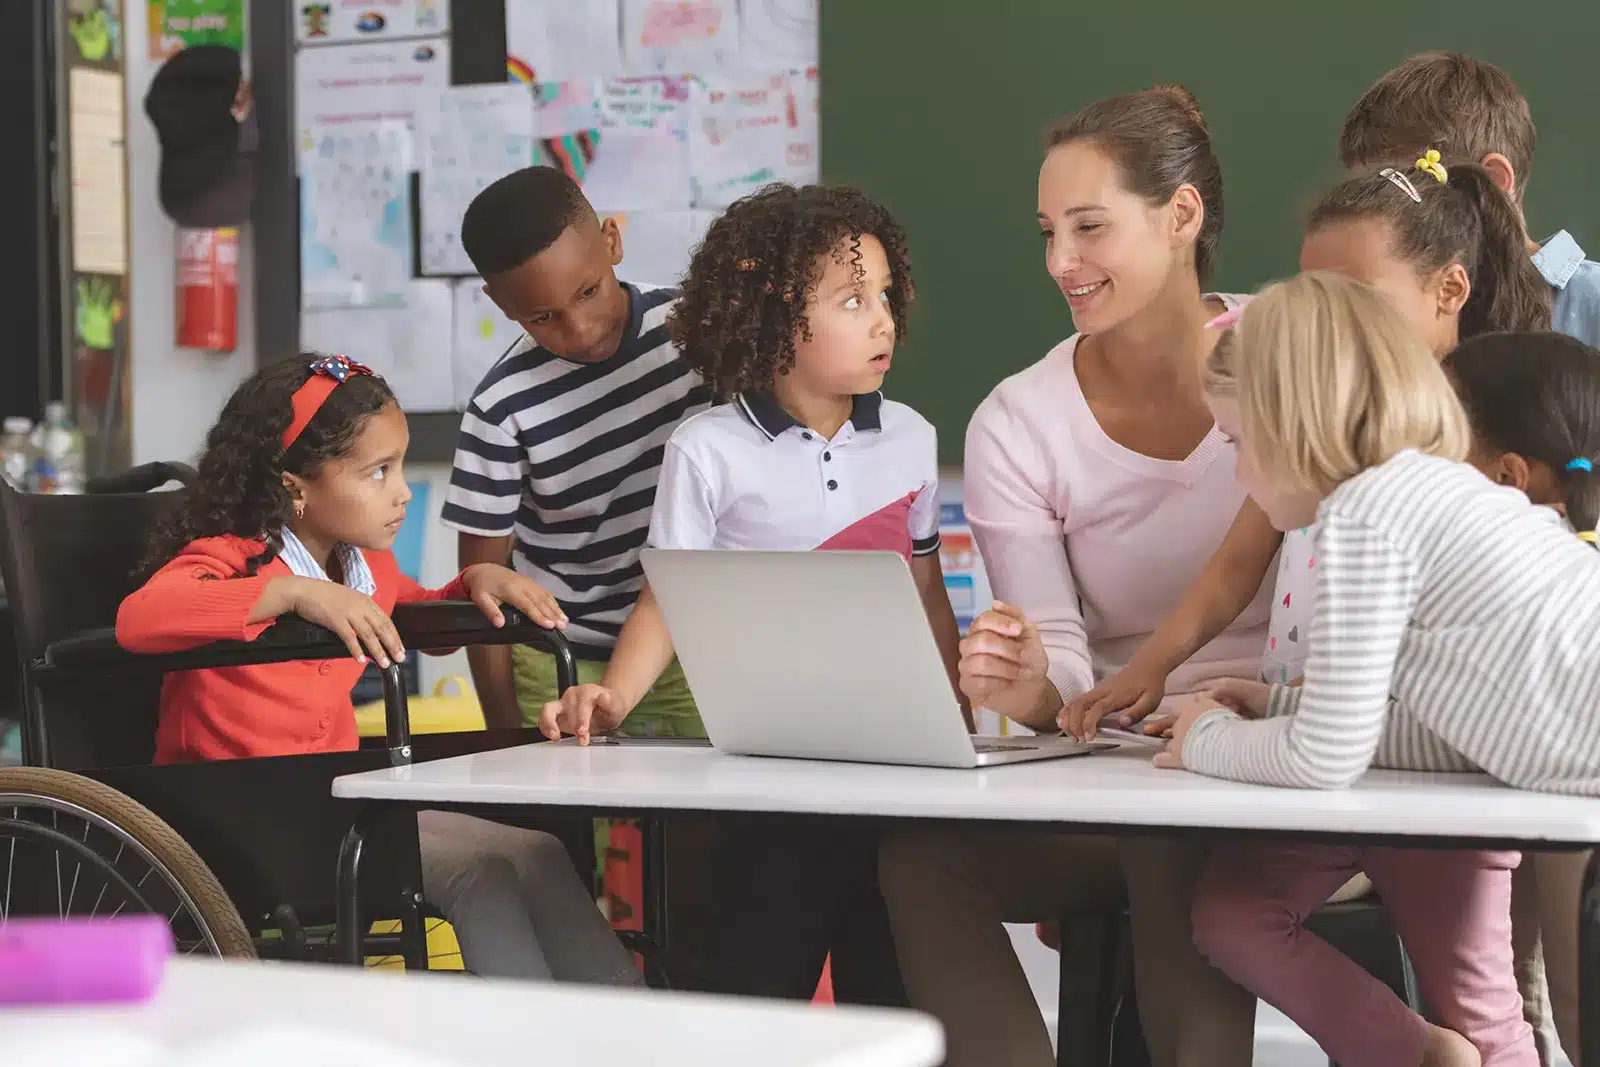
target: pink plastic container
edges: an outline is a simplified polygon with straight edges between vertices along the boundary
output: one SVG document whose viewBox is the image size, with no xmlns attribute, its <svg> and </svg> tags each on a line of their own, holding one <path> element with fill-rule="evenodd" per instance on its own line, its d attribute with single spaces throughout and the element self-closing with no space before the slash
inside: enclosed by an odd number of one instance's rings
<svg viewBox="0 0 1600 1067">
<path fill-rule="evenodd" d="M 154 995 L 174 946 L 170 928 L 161 916 L 142 915 L 104 919 L 65 920 L 12 919 L 0 927 L 0 1005 L 80 1004 L 143 1001 Z"/>
</svg>

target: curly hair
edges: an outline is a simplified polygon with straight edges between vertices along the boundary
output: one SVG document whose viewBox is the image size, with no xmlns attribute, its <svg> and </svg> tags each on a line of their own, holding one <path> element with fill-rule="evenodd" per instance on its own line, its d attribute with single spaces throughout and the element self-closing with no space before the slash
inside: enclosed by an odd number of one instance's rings
<svg viewBox="0 0 1600 1067">
<path fill-rule="evenodd" d="M 183 500 L 156 528 L 141 573 L 147 576 L 177 556 L 193 540 L 224 535 L 265 540 L 266 551 L 251 561 L 246 573 L 253 574 L 282 550 L 278 532 L 293 518 L 292 499 L 281 478 L 285 472 L 304 478 L 314 477 L 327 461 L 349 455 L 365 421 L 396 402 L 389 386 L 378 376 L 354 374 L 332 391 L 292 445 L 285 450 L 280 442 L 292 419 L 292 396 L 312 376 L 311 365 L 318 355 L 308 354 L 262 367 L 233 393 L 209 434 L 197 468 L 197 481 Z"/>
<path fill-rule="evenodd" d="M 897 338 L 906 335 L 908 307 L 914 297 L 905 232 L 887 210 L 853 187 L 772 184 L 733 203 L 712 225 L 692 256 L 679 300 L 669 320 L 670 337 L 686 361 L 700 372 L 719 400 L 726 401 L 739 392 L 771 388 L 776 378 L 794 367 L 797 339 L 811 339 L 805 308 L 830 256 L 842 263 L 853 263 L 857 278 L 862 276 L 860 241 L 869 234 L 884 246 L 891 274 L 890 305 Z"/>
</svg>

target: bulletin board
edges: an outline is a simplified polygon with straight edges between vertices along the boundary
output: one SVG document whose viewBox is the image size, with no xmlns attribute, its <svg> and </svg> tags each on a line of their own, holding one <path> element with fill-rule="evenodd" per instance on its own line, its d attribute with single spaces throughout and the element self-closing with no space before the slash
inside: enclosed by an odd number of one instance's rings
<svg viewBox="0 0 1600 1067">
<path fill-rule="evenodd" d="M 413 452 L 425 460 L 449 457 L 461 411 L 494 361 L 522 335 L 483 294 L 458 237 L 462 214 L 477 192 L 506 173 L 534 163 L 560 166 L 579 181 L 597 211 L 618 221 L 625 250 L 618 277 L 637 284 L 676 284 L 693 249 L 720 208 L 771 181 L 811 182 L 818 179 L 818 0 L 504 0 L 504 4 L 423 0 L 299 0 L 293 4 L 287 87 L 290 121 L 298 348 L 347 352 L 386 376 L 413 421 Z"/>
</svg>

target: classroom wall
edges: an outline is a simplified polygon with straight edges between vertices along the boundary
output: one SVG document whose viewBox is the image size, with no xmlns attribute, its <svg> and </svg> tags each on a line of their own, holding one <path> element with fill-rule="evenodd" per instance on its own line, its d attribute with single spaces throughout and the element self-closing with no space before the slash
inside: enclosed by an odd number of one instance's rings
<svg viewBox="0 0 1600 1067">
<path fill-rule="evenodd" d="M 204 436 L 230 393 L 255 367 L 252 248 L 250 227 L 242 228 L 240 245 L 238 344 L 233 354 L 220 354 L 175 348 L 174 284 L 175 226 L 163 213 L 158 202 L 159 142 L 143 107 L 144 96 L 161 62 L 149 58 L 147 21 L 141 10 L 125 20 L 128 210 L 129 241 L 132 459 L 135 464 L 163 460 L 192 461 L 203 443 Z"/>
</svg>

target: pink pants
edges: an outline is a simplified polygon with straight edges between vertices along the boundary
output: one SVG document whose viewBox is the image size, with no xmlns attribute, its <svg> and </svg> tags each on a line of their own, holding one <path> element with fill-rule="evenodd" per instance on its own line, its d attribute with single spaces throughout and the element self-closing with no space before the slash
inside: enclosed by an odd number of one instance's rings
<svg viewBox="0 0 1600 1067">
<path fill-rule="evenodd" d="M 1455 1030 L 1476 1045 L 1485 1067 L 1539 1067 L 1532 1032 L 1524 1020 L 1514 974 L 1510 916 L 1511 872 L 1520 859 L 1516 852 L 1426 851 L 1288 844 L 1226 843 L 1214 849 L 1198 890 L 1192 914 L 1196 947 L 1235 982 L 1277 1007 L 1309 1034 L 1335 1062 L 1366 1067 L 1416 1067 L 1428 1034 L 1427 1023 L 1380 981 L 1304 927 L 1304 920 L 1357 871 L 1365 871 L 1388 910 L 1416 970 L 1421 993 L 1439 1025 Z"/>
</svg>

